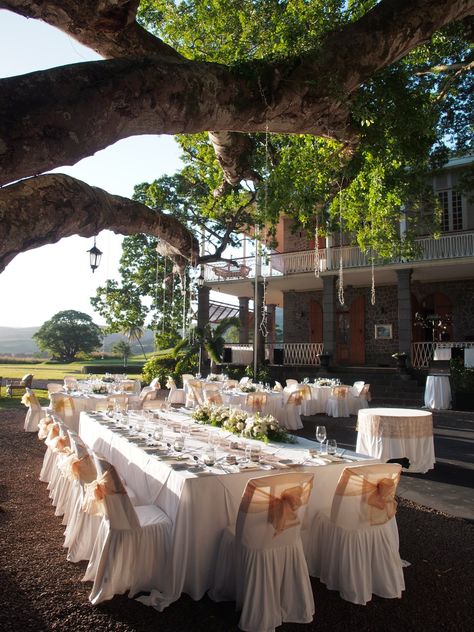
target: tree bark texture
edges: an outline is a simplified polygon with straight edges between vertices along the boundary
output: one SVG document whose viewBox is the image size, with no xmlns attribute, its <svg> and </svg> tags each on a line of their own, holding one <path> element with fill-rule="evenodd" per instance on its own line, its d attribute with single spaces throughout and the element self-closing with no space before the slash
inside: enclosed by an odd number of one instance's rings
<svg viewBox="0 0 474 632">
<path fill-rule="evenodd" d="M 256 62 L 235 68 L 172 57 L 167 50 L 151 56 L 85 63 L 2 80 L 0 84 L 0 182 L 4 183 L 77 161 L 127 136 L 148 133 L 160 134 L 191 133 L 210 130 L 218 132 L 249 132 L 264 131 L 288 133 L 306 133 L 353 141 L 357 139 L 350 127 L 348 101 L 355 90 L 379 70 L 398 60 L 444 25 L 474 13 L 474 0 L 383 0 L 374 9 L 357 21 L 329 34 L 319 48 L 310 54 L 276 64 Z M 242 151 L 227 138 L 220 142 L 222 163 L 230 166 L 229 182 L 235 182 Z M 0 5 L 15 10 L 15 6 L 39 11 L 43 3 L 11 0 L 7 2 L 0 0 Z M 58 1 L 45 4 L 59 12 L 84 3 Z M 88 35 L 98 48 L 105 38 L 102 30 L 91 28 Z M 125 13 L 134 3 L 108 1 L 98 5 L 122 6 Z M 69 19 L 80 19 L 70 10 Z M 78 28 L 77 38 L 84 37 Z M 42 18 L 52 21 L 48 13 Z"/>
<path fill-rule="evenodd" d="M 189 261 L 198 260 L 199 244 L 189 231 L 174 217 L 149 208 L 138 202 L 114 195 L 63 174 L 48 174 L 27 179 L 0 189 L 0 272 L 20 252 L 58 241 L 62 238 L 74 235 L 91 237 L 105 228 L 121 234 L 145 233 L 159 238 L 161 252 L 172 258 L 178 268 L 183 268 Z"/>
</svg>

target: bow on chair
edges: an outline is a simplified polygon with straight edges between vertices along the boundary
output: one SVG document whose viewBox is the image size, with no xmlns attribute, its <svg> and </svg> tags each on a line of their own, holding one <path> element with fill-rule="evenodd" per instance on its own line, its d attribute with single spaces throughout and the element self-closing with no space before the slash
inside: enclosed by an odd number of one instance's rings
<svg viewBox="0 0 474 632">
<path fill-rule="evenodd" d="M 279 498 L 270 494 L 268 519 L 275 529 L 274 538 L 285 530 L 300 523 L 297 514 L 298 509 L 303 505 L 303 488 L 300 486 L 284 490 Z"/>
<path fill-rule="evenodd" d="M 84 490 L 84 498 L 82 507 L 83 511 L 91 515 L 102 516 L 106 514 L 104 503 L 106 496 L 120 493 L 122 494 L 126 493 L 122 485 L 117 481 L 114 478 L 108 470 L 99 478 L 85 485 Z"/>
<path fill-rule="evenodd" d="M 54 421 L 52 417 L 48 415 L 39 421 L 38 426 L 38 438 L 41 439 L 46 439 L 47 435 L 48 437 L 49 427 Z"/>
<path fill-rule="evenodd" d="M 368 494 L 367 502 L 371 508 L 371 517 L 370 515 L 371 524 L 383 524 L 392 518 L 396 514 L 397 504 L 394 497 L 395 495 L 396 483 L 394 479 L 388 478 L 383 478 L 374 487 L 373 491 Z"/>
<path fill-rule="evenodd" d="M 175 382 L 173 378 L 169 376 L 167 379 L 166 386 L 166 388 L 171 389 L 169 390 L 176 388 L 176 386 Z"/>
<path fill-rule="evenodd" d="M 27 393 L 26 393 L 22 396 L 21 403 L 27 407 L 30 407 L 31 405 L 31 399 L 29 394 Z"/>
</svg>

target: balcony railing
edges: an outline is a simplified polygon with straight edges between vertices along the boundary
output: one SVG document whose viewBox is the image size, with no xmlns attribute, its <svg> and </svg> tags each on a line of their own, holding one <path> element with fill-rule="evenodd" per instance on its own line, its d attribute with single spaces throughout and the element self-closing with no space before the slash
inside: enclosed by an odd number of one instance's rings
<svg viewBox="0 0 474 632">
<path fill-rule="evenodd" d="M 283 350 L 283 365 L 311 365 L 318 366 L 320 363 L 319 354 L 323 353 L 323 343 L 267 343 L 265 346 L 265 357 L 273 365 L 273 351 L 276 349 Z M 253 344 L 225 344 L 232 349 L 232 362 L 229 364 L 240 365 L 251 365 L 253 362 Z"/>
<path fill-rule="evenodd" d="M 414 368 L 419 369 L 428 368 L 430 363 L 433 359 L 435 348 L 474 348 L 474 342 L 459 341 L 461 342 L 420 342 L 412 343 L 411 363 Z"/>
<path fill-rule="evenodd" d="M 398 258 L 376 261 L 376 265 L 455 259 L 466 257 L 474 257 L 474 231 L 444 235 L 438 239 L 430 238 L 422 238 L 415 241 L 420 250 L 420 254 L 412 259 Z M 261 275 L 268 277 L 280 277 L 286 275 L 305 273 L 314 271 L 315 265 L 315 254 L 314 250 L 273 254 L 268 257 L 268 262 L 261 265 Z M 371 265 L 370 259 L 356 246 L 319 249 L 319 272 L 338 270 L 341 252 L 344 269 L 366 267 Z M 205 266 L 205 281 L 212 282 L 234 280 L 241 280 L 247 278 L 255 278 L 255 269 L 256 263 L 254 257 L 235 259 L 234 264 L 220 263 Z"/>
</svg>

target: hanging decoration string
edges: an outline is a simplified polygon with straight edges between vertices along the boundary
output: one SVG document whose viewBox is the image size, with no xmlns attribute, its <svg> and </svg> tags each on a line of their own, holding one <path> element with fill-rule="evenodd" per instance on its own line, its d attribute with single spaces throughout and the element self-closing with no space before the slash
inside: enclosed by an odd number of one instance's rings
<svg viewBox="0 0 474 632">
<path fill-rule="evenodd" d="M 339 195 L 339 199 L 340 203 L 339 210 L 340 235 L 339 244 L 339 266 L 338 289 L 338 299 L 341 306 L 344 306 L 344 296 L 343 273 L 343 252 L 342 248 L 343 234 L 342 226 L 343 206 L 343 199 L 342 186 L 341 184 Z"/>
<path fill-rule="evenodd" d="M 371 208 L 371 305 L 374 306 L 376 302 L 375 279 L 375 252 L 373 247 L 374 241 L 374 204 L 372 201 Z M 378 201 L 380 190 L 380 182 L 381 181 L 377 180 L 377 199 Z"/>
<path fill-rule="evenodd" d="M 316 216 L 316 222 L 314 236 L 314 273 L 315 277 L 319 278 L 320 274 L 320 264 L 319 239 L 319 223 L 318 216 Z"/>
<path fill-rule="evenodd" d="M 374 254 L 372 249 L 372 255 L 371 276 L 371 305 L 374 306 L 376 302 L 375 282 L 374 261 Z"/>
<path fill-rule="evenodd" d="M 182 302 L 182 339 L 186 338 L 187 332 L 187 323 L 186 300 L 187 291 L 186 276 L 186 270 L 184 270 L 181 278 L 182 290 L 181 288 Z"/>
<path fill-rule="evenodd" d="M 162 292 L 162 309 L 161 328 L 161 332 L 164 333 L 165 322 L 166 304 L 166 266 L 167 260 L 164 256 L 163 263 L 163 269 Z M 157 270 L 158 268 L 158 259 L 157 260 Z M 159 256 L 157 252 L 158 257 Z M 158 287 L 157 290 L 158 293 Z M 157 306 L 158 309 L 158 303 Z"/>
<path fill-rule="evenodd" d="M 257 246 L 261 248 L 261 254 L 265 248 L 265 255 L 263 261 L 261 256 L 262 288 L 262 303 L 259 328 L 261 333 L 264 338 L 267 338 L 268 334 L 268 325 L 266 305 L 267 297 L 267 288 L 268 282 L 267 278 L 268 272 L 268 255 L 266 249 L 266 244 L 268 239 L 267 226 L 268 190 L 268 165 L 269 147 L 268 142 L 269 134 L 268 121 L 266 122 L 265 139 L 265 171 L 264 194 L 263 230 L 262 233 L 263 238 Z"/>
</svg>

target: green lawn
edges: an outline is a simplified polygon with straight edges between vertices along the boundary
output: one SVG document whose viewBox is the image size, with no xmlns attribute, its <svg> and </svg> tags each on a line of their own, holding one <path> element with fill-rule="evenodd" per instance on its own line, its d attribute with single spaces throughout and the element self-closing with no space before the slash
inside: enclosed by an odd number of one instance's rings
<svg viewBox="0 0 474 632">
<path fill-rule="evenodd" d="M 22 405 L 21 402 L 22 394 L 16 394 L 11 397 L 6 396 L 6 390 L 3 385 L 1 389 L 0 404 L 0 411 L 14 409 L 21 407 L 25 409 L 25 415 L 27 408 Z M 33 389 L 38 398 L 41 406 L 45 406 L 49 405 L 49 398 L 47 390 L 37 389 Z"/>
<path fill-rule="evenodd" d="M 39 363 L 24 363 L 18 364 L 0 363 L 0 377 L 4 378 L 20 378 L 24 375 L 30 373 L 34 375 L 33 384 L 35 380 L 55 380 L 62 379 L 65 374 L 74 375 L 80 378 L 84 379 L 86 375 L 81 372 L 84 365 L 94 365 L 98 367 L 106 365 L 108 366 L 113 365 L 117 367 L 117 373 L 126 373 L 126 367 L 123 366 L 123 362 L 118 360 L 116 362 L 109 360 L 96 360 L 78 361 L 62 364 L 50 363 L 47 361 Z M 130 359 L 128 360 L 128 366 L 143 364 L 143 357 Z"/>
</svg>

